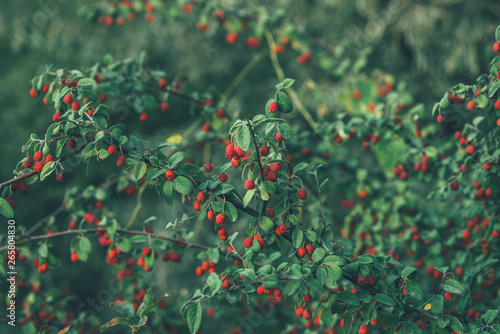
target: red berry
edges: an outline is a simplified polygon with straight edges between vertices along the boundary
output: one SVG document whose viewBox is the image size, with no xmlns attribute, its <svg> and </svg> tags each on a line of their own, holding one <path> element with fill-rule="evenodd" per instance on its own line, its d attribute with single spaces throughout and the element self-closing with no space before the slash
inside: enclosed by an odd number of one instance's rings
<svg viewBox="0 0 500 334">
<path fill-rule="evenodd" d="M 9 203 L 13 210 L 14 210 L 16 206 L 14 201 L 12 199 L 8 198 L 6 198 L 6 201 Z"/>
<path fill-rule="evenodd" d="M 62 114 L 59 112 L 55 112 L 52 118 L 54 122 L 59 122 L 61 119 Z"/>
<path fill-rule="evenodd" d="M 306 253 L 306 249 L 303 247 L 299 247 L 297 251 L 297 253 L 299 257 L 303 257 Z"/>
<path fill-rule="evenodd" d="M 168 262 L 170 259 L 170 255 L 169 253 L 165 253 L 164 255 L 163 253 L 162 259 L 164 262 Z"/>
<path fill-rule="evenodd" d="M 167 85 L 167 83 L 166 79 L 162 78 L 159 81 L 158 85 L 159 89 L 159 90 L 164 91 Z"/>
<path fill-rule="evenodd" d="M 199 201 L 195 201 L 193 207 L 195 210 L 200 211 L 201 209 L 201 203 Z"/>
<path fill-rule="evenodd" d="M 468 102 L 466 107 L 468 107 L 466 108 L 472 111 L 475 110 L 477 104 L 476 103 L 476 102 L 471 100 L 471 101 Z"/>
<path fill-rule="evenodd" d="M 362 94 L 361 94 L 360 90 L 357 89 L 353 91 L 353 98 L 357 100 L 360 100 L 362 98 Z"/>
<path fill-rule="evenodd" d="M 268 208 L 267 211 L 267 215 L 270 217 L 274 217 L 275 213 L 275 212 L 272 208 Z"/>
<path fill-rule="evenodd" d="M 33 87 L 31 90 L 30 88 L 30 96 L 34 98 L 36 98 L 37 94 L 36 95 L 36 91 Z"/>
<path fill-rule="evenodd" d="M 492 231 L 492 237 L 495 238 L 499 238 L 500 234 L 498 231 Z"/>
<path fill-rule="evenodd" d="M 244 247 L 249 248 L 251 248 L 253 243 L 253 239 L 249 237 L 247 237 L 244 241 Z"/>
<path fill-rule="evenodd" d="M 148 117 L 148 114 L 146 113 L 142 113 L 140 116 L 140 121 L 143 122 L 147 121 Z"/>
<path fill-rule="evenodd" d="M 79 260 L 78 254 L 76 252 L 72 252 L 74 253 L 71 253 L 71 261 L 76 262 Z"/>
<path fill-rule="evenodd" d="M 238 33 L 234 31 L 232 32 L 230 32 L 226 37 L 226 39 L 227 43 L 232 44 L 234 44 L 238 35 Z"/>
<path fill-rule="evenodd" d="M 165 173 L 165 175 L 166 179 L 170 181 L 174 180 L 176 176 L 174 172 L 171 170 L 167 170 Z"/>
<path fill-rule="evenodd" d="M 41 161 L 43 157 L 43 153 L 40 151 L 36 151 L 38 152 L 35 152 L 34 156 L 34 160 L 37 161 Z"/>
<path fill-rule="evenodd" d="M 204 165 L 204 170 L 206 173 L 210 173 L 212 171 L 213 167 L 210 163 L 208 163 Z"/>
<path fill-rule="evenodd" d="M 283 139 L 280 133 L 278 131 L 276 135 L 276 140 L 278 141 L 282 141 Z"/>
<path fill-rule="evenodd" d="M 75 100 L 72 104 L 72 109 L 75 110 L 75 111 L 80 109 L 80 104 L 76 101 Z"/>
<path fill-rule="evenodd" d="M 125 165 L 126 159 L 125 157 L 121 156 L 119 158 L 118 156 L 117 162 L 117 166 L 119 167 L 123 167 Z"/>
<path fill-rule="evenodd" d="M 218 225 L 222 225 L 224 224 L 226 219 L 226 215 L 221 213 L 216 216 L 216 222 Z"/>
<path fill-rule="evenodd" d="M 26 193 L 28 190 L 28 188 L 26 184 L 24 183 L 20 183 L 19 186 L 19 191 L 22 193 Z"/>
<path fill-rule="evenodd" d="M 34 170 L 39 173 L 41 172 L 45 164 L 42 162 L 37 162 L 36 164 L 35 162 Z"/>
<path fill-rule="evenodd" d="M 260 148 L 260 154 L 265 157 L 265 156 L 269 155 L 270 151 L 268 146 L 265 145 Z"/>
<path fill-rule="evenodd" d="M 273 101 L 269 105 L 269 112 L 274 113 L 278 110 L 278 103 Z"/>
<path fill-rule="evenodd" d="M 367 334 L 368 332 L 368 327 L 367 325 L 364 325 L 360 326 L 359 330 L 359 334 Z"/>
<path fill-rule="evenodd" d="M 204 274 L 204 270 L 200 267 L 197 267 L 196 270 L 196 275 L 198 276 L 202 276 Z"/>
<path fill-rule="evenodd" d="M 54 161 L 54 157 L 51 155 L 47 155 L 45 159 L 45 163 L 47 163 L 51 161 Z"/>
<path fill-rule="evenodd" d="M 315 247 L 311 244 L 307 244 L 306 246 L 306 250 L 309 255 L 312 255 L 313 251 L 314 253 Z"/>
<path fill-rule="evenodd" d="M 438 115 L 437 117 L 437 121 L 438 123 L 442 123 L 444 120 L 444 116 L 442 115 Z"/>
<path fill-rule="evenodd" d="M 470 230 L 464 230 L 463 234 L 463 238 L 465 239 L 469 239 L 471 234 Z"/>
<path fill-rule="evenodd" d="M 109 154 L 112 155 L 116 154 L 117 152 L 117 147 L 115 145 L 111 145 L 107 147 L 109 148 L 107 149 Z"/>
<path fill-rule="evenodd" d="M 70 138 L 72 139 L 69 139 L 67 145 L 68 143 L 68 147 L 72 148 L 76 147 L 76 140 L 74 138 Z"/>
<path fill-rule="evenodd" d="M 210 125 L 206 123 L 202 126 L 202 131 L 207 132 L 210 130 Z"/>
<path fill-rule="evenodd" d="M 286 225 L 284 224 L 282 224 L 278 226 L 275 231 L 277 235 L 281 236 L 282 235 L 286 233 L 287 229 Z"/>
<path fill-rule="evenodd" d="M 105 93 L 101 93 L 100 95 L 100 99 L 103 103 L 104 102 L 107 100 L 107 95 Z"/>
<path fill-rule="evenodd" d="M 245 189 L 249 190 L 254 189 L 255 189 L 255 182 L 252 180 L 247 180 L 245 183 Z"/>
<path fill-rule="evenodd" d="M 71 104 L 73 101 L 73 96 L 70 94 L 66 94 L 63 99 L 63 102 L 66 104 Z"/>
<path fill-rule="evenodd" d="M 298 198 L 302 200 L 306 199 L 307 197 L 307 193 L 305 189 L 300 189 L 298 192 Z"/>
<path fill-rule="evenodd" d="M 444 301 L 447 302 L 452 302 L 453 297 L 451 293 L 450 292 L 446 292 L 444 295 Z"/>
<path fill-rule="evenodd" d="M 219 176 L 220 181 L 224 183 L 228 181 L 228 177 L 227 174 L 223 173 Z"/>
<path fill-rule="evenodd" d="M 296 315 L 300 317 L 303 315 L 304 311 L 305 310 L 301 307 L 300 307 L 296 309 Z"/>
<path fill-rule="evenodd" d="M 207 217 L 209 220 L 213 220 L 215 218 L 215 214 L 214 211 L 210 210 L 209 212 L 208 210 Z"/>
<path fill-rule="evenodd" d="M 467 153 L 470 154 L 474 154 L 475 152 L 475 146 L 471 144 L 467 147 Z"/>
<path fill-rule="evenodd" d="M 23 162 L 23 167 L 26 168 L 31 168 L 33 165 L 33 159 L 30 157 L 28 157 L 26 162 Z"/>
<path fill-rule="evenodd" d="M 495 42 L 493 45 L 493 51 L 495 52 L 499 52 L 500 50 L 500 44 L 499 42 Z"/>
</svg>

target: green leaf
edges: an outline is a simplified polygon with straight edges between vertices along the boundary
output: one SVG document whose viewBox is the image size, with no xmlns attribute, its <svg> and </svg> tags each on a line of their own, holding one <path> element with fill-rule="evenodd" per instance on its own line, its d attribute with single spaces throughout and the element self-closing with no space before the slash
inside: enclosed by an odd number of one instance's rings
<svg viewBox="0 0 500 334">
<path fill-rule="evenodd" d="M 321 283 L 316 279 L 312 277 L 307 277 L 305 280 L 310 289 L 318 294 L 322 294 L 324 293 L 324 289 Z"/>
<path fill-rule="evenodd" d="M 300 162 L 300 163 L 296 165 L 293 169 L 293 174 L 295 174 L 300 171 L 308 167 L 309 165 L 309 163 L 304 162 Z"/>
<path fill-rule="evenodd" d="M 431 309 L 432 313 L 438 315 L 443 313 L 443 311 L 444 301 L 443 296 L 438 296 L 432 300 L 431 305 Z"/>
<path fill-rule="evenodd" d="M 122 314 L 126 317 L 130 317 L 134 315 L 135 314 L 135 310 L 133 304 L 128 301 L 124 300 L 120 300 L 110 303 L 110 307 L 111 307 L 118 312 Z"/>
<path fill-rule="evenodd" d="M 7 218 L 13 218 L 14 216 L 14 211 L 12 207 L 4 198 L 0 197 L 0 214 L 1 214 Z"/>
<path fill-rule="evenodd" d="M 279 286 L 279 281 L 278 277 L 274 274 L 269 274 L 271 275 L 267 275 L 262 278 L 261 281 L 263 284 L 263 288 L 265 289 L 278 288 Z"/>
<path fill-rule="evenodd" d="M 207 283 L 209 286 L 212 293 L 219 291 L 222 286 L 222 283 L 219 277 L 216 273 L 212 273 L 208 276 L 207 281 Z"/>
<path fill-rule="evenodd" d="M 163 193 L 164 193 L 167 204 L 172 205 L 173 195 L 173 182 L 167 180 L 164 185 L 163 188 Z"/>
<path fill-rule="evenodd" d="M 452 279 L 449 279 L 445 281 L 442 287 L 445 291 L 455 294 L 461 294 L 465 293 L 465 289 L 462 284 L 457 281 Z"/>
<path fill-rule="evenodd" d="M 274 228 L 274 223 L 269 218 L 265 216 L 261 216 L 258 220 L 258 224 L 260 228 L 267 232 L 269 232 L 273 230 Z"/>
<path fill-rule="evenodd" d="M 493 322 L 495 321 L 495 320 L 498 316 L 499 310 L 495 310 L 491 309 L 487 311 L 483 314 L 482 318 L 486 325 L 488 325 Z"/>
<path fill-rule="evenodd" d="M 181 176 L 177 176 L 173 181 L 173 188 L 178 192 L 182 194 L 189 194 L 193 191 L 194 187 L 193 183 L 188 179 L 185 177 Z"/>
<path fill-rule="evenodd" d="M 144 161 L 140 161 L 134 166 L 134 170 L 133 171 L 135 179 L 138 181 L 144 176 L 147 170 L 147 166 L 145 162 Z"/>
<path fill-rule="evenodd" d="M 200 326 L 202 317 L 202 308 L 200 303 L 197 303 L 190 306 L 187 311 L 187 321 L 190 332 L 193 334 L 197 332 Z"/>
<path fill-rule="evenodd" d="M 249 149 L 251 141 L 251 134 L 249 129 L 247 125 L 245 124 L 244 124 L 237 129 L 236 134 L 236 141 L 237 145 L 241 147 L 245 152 Z"/>
<path fill-rule="evenodd" d="M 460 334 L 462 334 L 464 331 L 462 324 L 456 317 L 452 316 L 450 316 L 450 326 L 452 329 Z"/>
<path fill-rule="evenodd" d="M 284 113 L 290 113 L 293 109 L 293 105 L 289 97 L 284 93 L 280 91 L 277 94 L 276 98 L 276 102 L 278 103 L 280 111 Z"/>
<path fill-rule="evenodd" d="M 331 326 L 333 318 L 332 315 L 331 309 L 332 308 L 328 307 L 322 310 L 320 318 L 324 325 L 329 328 Z"/>
<path fill-rule="evenodd" d="M 421 301 L 424 299 L 425 295 L 423 289 L 417 284 L 413 283 L 409 283 L 405 288 L 405 289 L 409 296 L 419 301 Z"/>
<path fill-rule="evenodd" d="M 116 247 L 122 252 L 124 253 L 128 253 L 132 251 L 133 250 L 133 246 L 131 241 L 127 238 L 122 236 L 116 238 L 115 243 Z"/>
<path fill-rule="evenodd" d="M 353 293 L 349 291 L 343 291 L 338 295 L 337 299 L 349 305 L 356 306 L 360 306 L 361 304 L 359 298 Z"/>
<path fill-rule="evenodd" d="M 168 162 L 170 169 L 175 168 L 184 158 L 184 154 L 181 152 L 177 152 L 173 154 L 172 154 L 168 160 Z"/>
<path fill-rule="evenodd" d="M 440 102 L 440 105 L 441 109 L 445 109 L 449 107 L 450 106 L 450 102 L 448 98 L 448 93 L 446 93 L 443 97 Z"/>
<path fill-rule="evenodd" d="M 390 306 L 394 306 L 396 305 L 395 301 L 391 297 L 387 295 L 382 293 L 379 293 L 374 296 L 374 299 L 378 301 L 383 304 Z"/>
<path fill-rule="evenodd" d="M 78 82 L 77 86 L 79 87 L 86 86 L 97 86 L 97 84 L 95 80 L 90 78 L 81 78 L 83 79 L 79 79 Z"/>
<path fill-rule="evenodd" d="M 486 118 L 483 116 L 478 116 L 474 118 L 472 122 L 474 126 L 478 127 L 477 126 Z"/>
<path fill-rule="evenodd" d="M 247 191 L 243 199 L 243 207 L 246 208 L 250 202 L 253 197 L 255 193 L 256 189 L 252 189 Z"/>
<path fill-rule="evenodd" d="M 320 262 L 324 257 L 326 253 L 326 250 L 323 248 L 319 247 L 315 249 L 311 257 L 314 262 Z"/>
<path fill-rule="evenodd" d="M 330 255 L 326 257 L 323 262 L 326 265 L 333 265 L 342 266 L 346 263 L 344 259 L 337 255 Z"/>
<path fill-rule="evenodd" d="M 334 281 L 338 281 L 342 278 L 343 272 L 342 268 L 341 268 L 337 265 L 331 265 L 328 269 L 328 276 Z"/>
<path fill-rule="evenodd" d="M 287 285 L 284 290 L 284 294 L 285 294 L 288 296 L 290 296 L 297 291 L 300 286 L 302 281 L 298 279 L 296 280 L 291 280 Z"/>
<path fill-rule="evenodd" d="M 42 258 L 46 258 L 48 254 L 48 248 L 46 243 L 43 243 L 38 249 L 38 253 Z"/>
<path fill-rule="evenodd" d="M 414 268 L 415 267 L 407 267 L 402 270 L 401 276 L 405 278 L 409 276 L 418 269 Z"/>
<path fill-rule="evenodd" d="M 45 164 L 45 165 L 40 173 L 40 180 L 43 181 L 47 176 L 51 174 L 54 170 L 55 161 L 49 161 L 49 162 Z"/>
<path fill-rule="evenodd" d="M 279 123 L 278 125 L 278 129 L 281 136 L 286 140 L 290 139 L 293 137 L 293 133 L 291 127 L 286 123 Z"/>
<path fill-rule="evenodd" d="M 79 242 L 78 246 L 83 252 L 87 253 L 91 252 L 92 247 L 90 241 L 87 237 L 82 237 Z"/>
<path fill-rule="evenodd" d="M 281 83 L 281 87 L 279 88 L 288 88 L 292 86 L 295 81 L 295 80 L 290 78 L 287 78 Z M 278 86 L 277 89 L 279 89 Z"/>
<path fill-rule="evenodd" d="M 250 269 L 245 269 L 239 274 L 247 278 L 252 282 L 254 282 L 256 277 L 255 274 L 254 270 Z"/>
<path fill-rule="evenodd" d="M 303 242 L 304 236 L 302 230 L 298 229 L 295 229 L 292 234 L 292 239 L 293 245 L 296 249 L 297 248 L 301 247 Z"/>
<path fill-rule="evenodd" d="M 328 276 L 325 268 L 323 267 L 319 267 L 316 272 L 316 277 L 321 284 L 323 285 L 326 283 L 327 277 Z"/>
<path fill-rule="evenodd" d="M 489 100 L 487 96 L 483 95 L 478 95 L 476 98 L 477 107 L 480 108 L 487 108 L 489 104 Z"/>
</svg>

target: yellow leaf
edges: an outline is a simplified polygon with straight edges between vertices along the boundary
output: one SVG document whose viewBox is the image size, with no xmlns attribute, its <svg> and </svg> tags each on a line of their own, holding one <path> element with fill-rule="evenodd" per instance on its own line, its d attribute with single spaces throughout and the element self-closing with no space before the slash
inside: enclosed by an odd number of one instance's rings
<svg viewBox="0 0 500 334">
<path fill-rule="evenodd" d="M 178 134 L 175 134 L 171 136 L 166 139 L 166 142 L 174 142 L 178 144 L 180 144 L 183 138 L 182 135 Z"/>
<path fill-rule="evenodd" d="M 426 311 L 431 309 L 431 303 L 429 303 L 424 306 L 424 310 L 426 310 Z"/>
</svg>

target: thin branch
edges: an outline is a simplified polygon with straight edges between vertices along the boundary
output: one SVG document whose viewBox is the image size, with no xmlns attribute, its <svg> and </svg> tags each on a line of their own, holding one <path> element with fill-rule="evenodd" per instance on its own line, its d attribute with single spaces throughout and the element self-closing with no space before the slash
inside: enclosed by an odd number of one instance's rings
<svg viewBox="0 0 500 334">
<path fill-rule="evenodd" d="M 261 163 L 261 159 L 258 145 L 256 141 L 255 136 L 254 130 L 251 125 L 249 120 L 247 120 L 247 125 L 251 133 L 252 138 L 256 152 L 258 164 L 259 166 L 261 177 L 262 179 L 264 176 L 264 171 L 263 167 Z M 268 201 L 264 201 L 263 207 L 261 212 L 263 213 L 264 215 L 266 210 Z"/>
</svg>

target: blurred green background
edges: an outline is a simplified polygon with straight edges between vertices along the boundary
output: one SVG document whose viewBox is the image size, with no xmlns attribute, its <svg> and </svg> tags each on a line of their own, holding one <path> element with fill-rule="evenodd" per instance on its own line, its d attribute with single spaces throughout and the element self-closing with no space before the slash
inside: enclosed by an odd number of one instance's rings
<svg viewBox="0 0 500 334">
<path fill-rule="evenodd" d="M 265 50 L 265 44 L 251 53 L 241 37 L 229 50 L 223 29 L 215 27 L 205 34 L 195 29 L 197 19 L 194 15 L 175 20 L 165 18 L 158 13 L 152 23 L 144 20 L 127 21 L 124 26 L 106 26 L 85 20 L 77 11 L 89 1 L 52 1 L 33 2 L 10 1 L 3 4 L 0 13 L 0 104 L 3 110 L 0 125 L 0 162 L 0 181 L 11 179 L 14 166 L 24 157 L 21 148 L 31 133 L 43 134 L 52 120 L 53 109 L 30 97 L 31 79 L 44 71 L 47 64 L 54 64 L 57 68 L 82 69 L 92 66 L 110 52 L 116 59 L 137 58 L 142 49 L 148 52 L 148 67 L 162 69 L 172 74 L 186 74 L 188 90 L 211 91 L 216 95 L 224 90 L 238 72 L 252 59 L 252 55 Z M 358 48 L 372 47 L 366 68 L 368 72 L 377 68 L 393 75 L 396 81 L 406 81 L 417 102 L 424 102 L 429 112 L 433 102 L 440 99 L 445 90 L 460 81 L 471 82 L 481 71 L 486 71 L 492 54 L 491 42 L 500 17 L 500 5 L 493 1 L 474 1 L 438 0 L 427 1 L 341 0 L 304 1 L 281 0 L 277 1 L 254 1 L 254 5 L 264 5 L 270 10 L 284 10 L 291 21 L 306 32 L 334 46 L 346 40 Z M 42 184 L 34 184 L 22 198 L 17 194 L 18 207 L 16 215 L 17 224 L 31 225 L 60 205 L 66 188 L 81 181 L 86 168 L 75 165 L 75 172 L 65 174 L 63 183 L 48 180 Z M 277 81 L 269 57 L 263 57 L 228 100 L 228 112 L 250 115 L 262 109 Z M 186 105 L 179 101 L 167 116 L 152 115 L 150 123 L 142 124 L 133 110 L 122 120 L 131 134 L 140 134 L 156 145 L 175 133 L 181 133 L 190 123 L 183 109 Z M 295 50 L 279 56 L 287 77 L 296 78 L 296 88 L 304 87 L 308 78 L 319 84 L 329 108 L 335 107 L 334 93 L 339 83 L 329 78 L 325 79 L 321 70 L 313 70 L 297 64 Z M 139 213 L 138 222 L 153 214 L 160 217 L 158 229 L 164 228 L 165 224 L 180 213 L 168 207 L 152 192 L 145 192 L 145 208 Z M 71 293 L 95 295 L 95 287 L 79 279 L 81 271 L 66 271 L 63 284 L 79 282 L 79 288 Z M 107 161 L 91 172 L 88 183 L 100 184 L 111 171 L 116 171 L 113 161 Z M 103 275 L 96 264 L 105 264 L 94 257 L 86 267 L 86 280 Z M 118 219 L 127 220 L 136 201 L 132 196 L 121 205 Z M 183 267 L 186 272 L 176 271 L 174 276 L 193 277 L 191 268 Z M 174 287 L 183 286 L 175 281 L 170 283 Z M 182 285 L 190 284 L 187 278 Z"/>
</svg>

